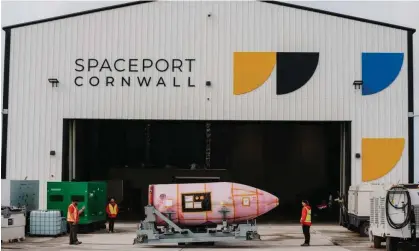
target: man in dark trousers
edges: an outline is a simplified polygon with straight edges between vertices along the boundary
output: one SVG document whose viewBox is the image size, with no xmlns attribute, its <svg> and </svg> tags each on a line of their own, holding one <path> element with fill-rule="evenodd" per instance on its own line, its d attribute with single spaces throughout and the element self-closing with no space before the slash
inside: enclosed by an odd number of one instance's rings
<svg viewBox="0 0 419 251">
<path fill-rule="evenodd" d="M 109 224 L 109 233 L 114 233 L 114 226 L 115 220 L 117 216 L 119 211 L 118 206 L 115 202 L 116 201 L 112 198 L 108 204 L 106 208 L 107 216 L 108 214 Z"/>
<path fill-rule="evenodd" d="M 70 227 L 70 245 L 78 245 L 82 243 L 83 242 L 78 241 L 77 236 L 78 227 L 79 219 L 80 214 L 84 211 L 85 207 L 84 207 L 80 210 L 77 209 L 78 201 L 75 199 L 73 199 L 71 204 L 69 205 L 67 215 L 67 221 Z"/>
<path fill-rule="evenodd" d="M 312 224 L 311 219 L 311 208 L 307 200 L 303 200 L 302 203 L 303 209 L 302 207 L 302 212 L 300 222 L 301 223 L 305 239 L 305 242 L 300 246 L 310 246 L 310 228 Z"/>
</svg>

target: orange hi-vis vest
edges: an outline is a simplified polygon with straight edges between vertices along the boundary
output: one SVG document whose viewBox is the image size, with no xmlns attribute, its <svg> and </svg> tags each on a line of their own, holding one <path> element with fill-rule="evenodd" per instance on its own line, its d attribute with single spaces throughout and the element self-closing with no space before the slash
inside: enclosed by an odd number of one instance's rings
<svg viewBox="0 0 419 251">
<path fill-rule="evenodd" d="M 302 224 L 307 226 L 311 226 L 311 208 L 306 206 L 306 207 L 303 208 L 302 223 Z"/>
<path fill-rule="evenodd" d="M 71 204 L 70 205 L 68 208 L 67 217 L 67 222 L 76 223 L 80 222 L 79 221 L 79 211 L 75 205 Z"/>
<path fill-rule="evenodd" d="M 113 205 L 110 203 L 108 204 L 108 208 L 107 212 L 109 216 L 113 218 L 117 216 L 118 212 L 118 208 L 117 204 Z"/>
</svg>

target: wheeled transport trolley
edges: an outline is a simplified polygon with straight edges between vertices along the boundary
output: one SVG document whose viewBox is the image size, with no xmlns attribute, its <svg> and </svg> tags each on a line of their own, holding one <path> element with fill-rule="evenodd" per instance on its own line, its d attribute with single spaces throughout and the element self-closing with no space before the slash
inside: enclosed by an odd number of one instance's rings
<svg viewBox="0 0 419 251">
<path fill-rule="evenodd" d="M 242 224 L 228 224 L 227 219 L 228 209 L 224 207 L 219 211 L 223 219 L 223 224 L 214 228 L 207 228 L 203 231 L 193 231 L 188 228 L 182 228 L 173 222 L 170 218 L 173 213 L 169 212 L 164 214 L 160 212 L 153 206 L 146 206 L 145 211 L 146 219 L 139 224 L 136 237 L 133 244 L 141 244 L 176 243 L 180 244 L 195 243 L 207 243 L 224 242 L 244 240 L 260 240 L 260 236 L 257 232 L 256 220 L 255 219 Z M 156 228 L 157 218 L 158 217 L 168 225 L 161 228 Z"/>
</svg>

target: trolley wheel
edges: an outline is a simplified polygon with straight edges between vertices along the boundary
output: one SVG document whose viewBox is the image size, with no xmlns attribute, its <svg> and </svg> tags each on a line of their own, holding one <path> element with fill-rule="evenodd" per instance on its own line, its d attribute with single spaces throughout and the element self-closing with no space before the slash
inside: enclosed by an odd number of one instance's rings
<svg viewBox="0 0 419 251">
<path fill-rule="evenodd" d="M 386 240 L 386 251 L 397 251 L 398 242 L 398 238 L 391 237 L 387 237 Z"/>
<path fill-rule="evenodd" d="M 360 235 L 362 237 L 368 237 L 369 235 L 369 222 L 364 222 L 359 229 Z"/>
<path fill-rule="evenodd" d="M 377 249 L 380 248 L 381 248 L 382 238 L 377 236 L 373 236 L 373 247 Z"/>
<path fill-rule="evenodd" d="M 246 231 L 246 240 L 252 240 L 253 239 L 252 236 L 252 232 L 248 231 L 247 233 Z"/>
<path fill-rule="evenodd" d="M 146 243 L 148 239 L 148 236 L 146 235 L 140 235 L 138 241 L 140 243 Z"/>
<path fill-rule="evenodd" d="M 143 240 L 139 237 L 135 238 L 133 241 L 133 245 L 140 244 L 141 244 Z"/>
</svg>

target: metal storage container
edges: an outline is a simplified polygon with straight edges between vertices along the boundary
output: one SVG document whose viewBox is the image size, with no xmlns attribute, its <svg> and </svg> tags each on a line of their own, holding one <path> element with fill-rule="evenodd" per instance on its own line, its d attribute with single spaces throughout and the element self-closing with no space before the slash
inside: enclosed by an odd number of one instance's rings
<svg viewBox="0 0 419 251">
<path fill-rule="evenodd" d="M 1 209 L 1 242 L 7 242 L 16 241 L 25 239 L 25 224 L 26 226 L 25 210 L 20 208 L 14 208 L 2 206 Z"/>
<path fill-rule="evenodd" d="M 14 207 L 23 208 L 23 207 L 28 211 L 35 210 L 39 209 L 39 180 L 13 180 L 1 179 L 2 195 L 2 206 L 10 206 Z"/>
<path fill-rule="evenodd" d="M 80 225 L 85 225 L 95 223 L 104 223 L 106 220 L 106 213 L 105 209 L 107 202 L 107 186 L 106 182 L 47 182 L 47 210 L 59 210 L 66 218 L 68 207 L 73 199 L 77 199 L 79 203 L 77 204 L 79 209 L 85 206 L 85 210 L 80 216 Z"/>
<path fill-rule="evenodd" d="M 25 233 L 29 232 L 29 219 L 30 211 L 39 209 L 39 180 L 12 180 L 2 179 L 1 181 L 2 193 L 1 191 L 2 201 L 2 205 L 20 208 L 25 208 L 26 214 L 26 222 Z"/>
<path fill-rule="evenodd" d="M 30 212 L 30 235 L 39 236 L 57 236 L 62 234 L 67 231 L 66 224 L 64 228 L 65 219 L 62 215 L 60 211 L 56 210 L 47 211 L 43 210 L 39 210 Z"/>
</svg>

